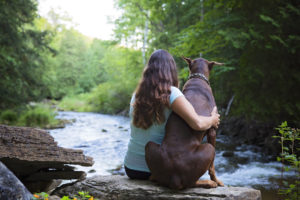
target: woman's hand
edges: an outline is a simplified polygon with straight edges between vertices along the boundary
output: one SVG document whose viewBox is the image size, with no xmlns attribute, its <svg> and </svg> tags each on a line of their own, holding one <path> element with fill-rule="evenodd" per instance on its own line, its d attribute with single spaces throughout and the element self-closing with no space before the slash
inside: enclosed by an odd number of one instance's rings
<svg viewBox="0 0 300 200">
<path fill-rule="evenodd" d="M 220 116 L 217 111 L 217 107 L 215 106 L 212 111 L 211 114 L 211 120 L 212 120 L 211 122 L 211 126 L 215 128 L 219 128 L 218 127 L 220 123 Z"/>
</svg>

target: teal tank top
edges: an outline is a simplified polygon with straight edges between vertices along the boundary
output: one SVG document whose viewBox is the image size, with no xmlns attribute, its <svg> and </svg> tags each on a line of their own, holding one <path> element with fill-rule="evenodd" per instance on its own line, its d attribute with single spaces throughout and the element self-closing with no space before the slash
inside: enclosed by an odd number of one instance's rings
<svg viewBox="0 0 300 200">
<path fill-rule="evenodd" d="M 154 124 L 146 130 L 144 129 L 138 128 L 133 125 L 132 120 L 133 104 L 135 99 L 135 95 L 133 94 L 130 104 L 130 108 L 129 115 L 131 119 L 131 123 L 130 125 L 131 131 L 130 140 L 128 145 L 128 149 L 124 161 L 124 165 L 129 168 L 135 170 L 147 172 L 151 172 L 150 171 L 146 163 L 145 156 L 145 147 L 148 142 L 152 141 L 158 144 L 161 144 L 165 134 L 165 128 L 166 122 L 172 110 L 168 108 L 165 108 L 164 113 L 166 121 L 161 124 Z M 179 96 L 183 96 L 182 92 L 177 88 L 171 85 L 170 106 Z"/>
</svg>

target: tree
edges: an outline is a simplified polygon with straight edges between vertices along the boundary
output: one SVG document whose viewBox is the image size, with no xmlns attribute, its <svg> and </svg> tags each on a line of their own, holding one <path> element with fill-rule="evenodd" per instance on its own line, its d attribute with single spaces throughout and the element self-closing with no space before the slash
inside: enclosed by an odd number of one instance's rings
<svg viewBox="0 0 300 200">
<path fill-rule="evenodd" d="M 145 25 L 147 20 L 149 23 L 148 52 L 152 52 L 156 48 L 169 49 L 174 46 L 176 37 L 174 36 L 183 29 L 195 23 L 200 20 L 201 14 L 199 11 L 199 7 L 201 3 L 199 0 L 183 1 L 163 0 L 165 1 L 149 0 L 151 1 L 143 0 L 119 0 L 117 3 L 117 7 L 123 10 L 123 15 L 115 21 L 117 27 L 115 31 L 116 38 L 120 40 L 125 40 L 125 43 L 132 43 L 136 46 L 143 41 Z"/>
<path fill-rule="evenodd" d="M 300 86 L 299 57 L 299 39 L 300 27 L 297 22 L 300 12 L 299 3 L 294 0 L 282 1 L 278 0 L 250 1 L 231 0 L 227 1 L 214 0 L 192 1 L 153 1 L 118 0 L 118 5 L 124 12 L 117 22 L 116 36 L 127 38 L 137 30 L 142 30 L 145 19 L 149 20 L 149 51 L 159 48 L 164 48 L 170 51 L 177 59 L 181 54 L 195 59 L 201 53 L 203 57 L 209 60 L 216 60 L 227 64 L 223 67 L 215 67 L 212 73 L 211 80 L 216 99 L 220 107 L 226 107 L 229 100 L 235 95 L 231 113 L 236 116 L 243 116 L 249 119 L 278 123 L 284 120 L 292 121 L 296 123 L 300 122 L 300 99 L 298 90 Z M 185 82 L 188 71 L 182 68 L 180 78 Z M 183 62 L 176 59 L 179 66 L 184 66 Z"/>
<path fill-rule="evenodd" d="M 32 0 L 28 1 L 17 0 L 15 1 L 2 0 L 0 3 L 0 95 L 0 108 L 11 107 L 23 102 L 39 99 L 44 95 L 43 93 L 45 86 L 41 80 L 43 71 L 43 63 L 41 57 L 41 52 L 48 50 L 51 50 L 48 45 L 49 40 L 47 32 L 39 31 L 34 28 L 33 23 L 34 20 L 37 16 L 37 2 Z"/>
<path fill-rule="evenodd" d="M 299 93 L 293 91 L 299 91 L 300 73 L 298 69 L 300 62 L 297 52 L 299 52 L 299 34 L 300 30 L 297 23 L 291 23 L 298 18 L 300 13 L 299 4 L 295 1 L 253 1 L 243 2 L 234 0 L 225 2 L 215 1 L 211 1 L 206 5 L 210 8 L 205 15 L 204 21 L 189 27 L 181 32 L 177 45 L 177 52 L 182 51 L 192 55 L 197 55 L 198 52 L 203 52 L 206 57 L 210 59 L 216 59 L 227 63 L 227 68 L 215 69 L 214 80 L 214 88 L 217 95 L 217 102 L 221 102 L 224 106 L 229 100 L 231 95 L 235 95 L 235 101 L 233 105 L 233 111 L 235 115 L 245 116 L 249 119 L 255 119 L 263 121 L 272 121 L 276 123 L 283 120 L 288 120 L 296 123 L 300 120 Z M 188 48 L 188 43 L 199 44 L 193 48 Z M 217 75 L 220 70 L 228 72 L 219 76 Z"/>
</svg>

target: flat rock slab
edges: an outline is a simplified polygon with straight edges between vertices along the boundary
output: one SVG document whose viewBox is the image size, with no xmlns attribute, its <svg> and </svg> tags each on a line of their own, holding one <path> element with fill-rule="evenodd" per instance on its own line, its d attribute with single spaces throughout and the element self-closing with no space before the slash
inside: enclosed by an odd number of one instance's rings
<svg viewBox="0 0 300 200">
<path fill-rule="evenodd" d="M 62 180 L 82 179 L 86 177 L 86 173 L 82 171 L 75 171 L 74 167 L 67 165 L 69 164 L 87 166 L 92 166 L 94 162 L 92 158 L 84 155 L 83 151 L 78 149 L 70 149 L 59 147 L 54 139 L 47 131 L 35 128 L 0 125 L 0 161 L 7 166 L 6 167 L 12 171 L 27 188 L 30 192 L 45 192 L 50 190 L 60 182 L 53 179 Z"/>
<path fill-rule="evenodd" d="M 85 166 L 92 166 L 94 163 L 93 158 L 84 155 L 82 150 L 74 149 L 70 149 L 59 147 L 54 139 L 47 131 L 40 129 L 25 127 L 16 127 L 12 126 L 0 125 L 0 159 L 12 159 L 24 161 L 35 162 L 41 162 L 61 164 L 75 164 Z"/>
<path fill-rule="evenodd" d="M 53 193 L 59 196 L 68 195 L 75 195 L 79 191 L 89 191 L 89 195 L 90 194 L 102 200 L 141 200 L 152 200 L 156 199 L 163 200 L 171 199 L 180 200 L 186 199 L 191 200 L 261 200 L 261 191 L 250 188 L 242 187 L 220 187 L 211 189 L 197 188 L 191 188 L 183 190 L 178 191 L 172 190 L 168 188 L 159 186 L 152 182 L 148 181 L 134 180 L 130 180 L 127 176 L 114 175 L 112 176 L 95 176 L 68 186 L 62 187 Z"/>
</svg>

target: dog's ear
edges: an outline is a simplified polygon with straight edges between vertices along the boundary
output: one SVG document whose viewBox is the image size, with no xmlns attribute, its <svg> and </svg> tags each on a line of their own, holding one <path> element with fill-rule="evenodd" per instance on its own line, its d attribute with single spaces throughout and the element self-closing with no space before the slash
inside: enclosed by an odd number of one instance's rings
<svg viewBox="0 0 300 200">
<path fill-rule="evenodd" d="M 192 61 L 192 59 L 184 57 L 185 56 L 181 56 L 187 63 L 189 66 L 190 68 Z"/>
<path fill-rule="evenodd" d="M 220 63 L 215 61 L 209 61 L 208 64 L 209 70 L 212 70 L 213 66 L 216 65 L 224 65 L 224 63 Z"/>
</svg>

